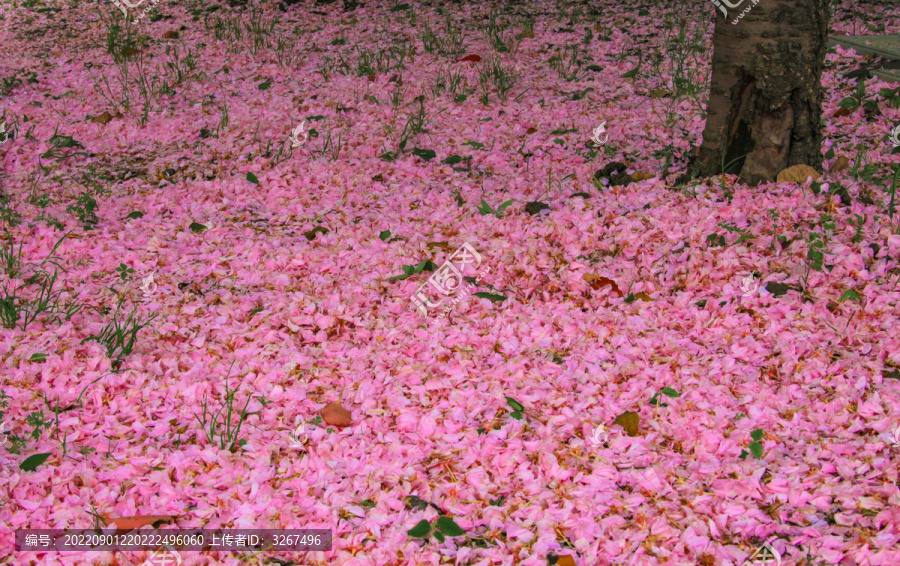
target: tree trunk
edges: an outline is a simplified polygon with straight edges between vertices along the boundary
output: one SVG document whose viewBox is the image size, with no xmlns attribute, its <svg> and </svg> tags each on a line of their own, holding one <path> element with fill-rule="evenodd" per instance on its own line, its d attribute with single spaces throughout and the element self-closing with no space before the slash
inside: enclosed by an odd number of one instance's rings
<svg viewBox="0 0 900 566">
<path fill-rule="evenodd" d="M 707 177 L 723 173 L 737 173 L 741 182 L 753 185 L 774 180 L 779 172 L 792 165 L 805 164 L 822 171 L 821 132 L 822 97 L 821 78 L 827 46 L 830 0 L 715 0 L 717 16 L 713 39 L 712 72 L 707 116 L 702 145 L 688 167 L 688 178 Z"/>
</svg>

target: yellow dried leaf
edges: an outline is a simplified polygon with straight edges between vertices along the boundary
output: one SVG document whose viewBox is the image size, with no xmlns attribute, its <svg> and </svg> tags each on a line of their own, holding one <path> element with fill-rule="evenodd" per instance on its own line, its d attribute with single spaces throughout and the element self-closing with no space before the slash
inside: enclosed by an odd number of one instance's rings
<svg viewBox="0 0 900 566">
<path fill-rule="evenodd" d="M 103 114 L 92 118 L 91 121 L 95 123 L 106 124 L 114 118 L 108 111 L 104 111 Z"/>
<path fill-rule="evenodd" d="M 810 166 L 803 164 L 799 164 L 782 170 L 777 176 L 776 181 L 779 182 L 789 181 L 791 182 L 802 183 L 806 182 L 808 177 L 812 177 L 814 181 L 822 175 Z"/>
<path fill-rule="evenodd" d="M 850 160 L 846 156 L 840 155 L 830 169 L 831 172 L 842 171 L 848 169 L 850 165 Z"/>
<path fill-rule="evenodd" d="M 613 425 L 621 425 L 629 436 L 632 437 L 638 436 L 639 433 L 638 428 L 640 419 L 636 412 L 629 411 L 625 411 L 615 419 Z"/>
</svg>

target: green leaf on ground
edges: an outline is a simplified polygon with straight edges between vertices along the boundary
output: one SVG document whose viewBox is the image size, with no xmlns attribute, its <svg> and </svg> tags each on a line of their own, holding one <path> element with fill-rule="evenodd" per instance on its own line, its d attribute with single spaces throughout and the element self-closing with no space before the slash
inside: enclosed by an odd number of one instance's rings
<svg viewBox="0 0 900 566">
<path fill-rule="evenodd" d="M 462 536 L 466 533 L 454 520 L 446 516 L 440 516 L 435 523 L 435 528 L 445 535 L 453 537 Z"/>
<path fill-rule="evenodd" d="M 761 459 L 763 454 L 763 445 L 759 442 L 750 442 L 749 447 L 750 453 L 757 459 Z"/>
<path fill-rule="evenodd" d="M 472 295 L 481 298 L 485 298 L 490 300 L 494 302 L 501 302 L 507 299 L 507 297 L 502 295 L 488 293 L 486 292 L 477 292 Z"/>
<path fill-rule="evenodd" d="M 427 536 L 431 531 L 431 526 L 427 520 L 422 520 L 412 528 L 408 530 L 408 534 L 412 537 L 417 538 L 421 538 Z"/>
<path fill-rule="evenodd" d="M 513 398 L 507 396 L 505 398 L 508 404 L 516 411 L 523 412 L 525 409 L 523 405 Z"/>
<path fill-rule="evenodd" d="M 433 159 L 436 155 L 435 150 L 426 149 L 422 149 L 416 148 L 411 152 L 415 155 L 427 161 Z"/>
<path fill-rule="evenodd" d="M 851 289 L 844 292 L 840 298 L 838 302 L 842 302 L 848 299 L 855 299 L 860 300 L 861 296 L 854 290 Z"/>
<path fill-rule="evenodd" d="M 36 470 L 36 468 L 44 463 L 48 458 L 52 454 L 48 453 L 38 453 L 40 454 L 35 454 L 29 457 L 20 464 L 20 468 L 24 471 L 32 472 Z"/>
</svg>

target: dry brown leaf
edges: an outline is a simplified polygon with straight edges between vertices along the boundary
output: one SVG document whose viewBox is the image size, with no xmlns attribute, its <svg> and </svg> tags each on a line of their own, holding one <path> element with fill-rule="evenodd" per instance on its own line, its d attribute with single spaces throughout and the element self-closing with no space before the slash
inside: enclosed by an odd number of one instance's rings
<svg viewBox="0 0 900 566">
<path fill-rule="evenodd" d="M 91 121 L 95 123 L 106 124 L 111 121 L 113 117 L 108 111 L 104 111 L 101 115 L 93 117 Z"/>
<path fill-rule="evenodd" d="M 450 249 L 450 246 L 448 242 L 440 242 L 436 241 L 434 242 L 429 242 L 426 247 L 429 249 L 432 249 L 438 247 L 445 249 Z"/>
<path fill-rule="evenodd" d="M 625 411 L 615 419 L 613 424 L 621 425 L 629 436 L 632 437 L 638 436 L 639 433 L 638 428 L 640 419 L 636 412 L 629 411 Z"/>
<path fill-rule="evenodd" d="M 557 566 L 576 566 L 576 563 L 574 559 L 571 555 L 562 555 L 557 557 L 557 563 L 556 561 Z"/>
<path fill-rule="evenodd" d="M 323 419 L 328 425 L 341 427 L 351 425 L 351 413 L 344 409 L 338 400 L 325 406 L 321 411 L 321 415 Z"/>
<path fill-rule="evenodd" d="M 538 131 L 537 130 L 537 129 L 533 127 L 531 127 L 526 130 L 526 134 L 532 134 Z"/>
<path fill-rule="evenodd" d="M 604 32 L 604 28 L 602 24 L 600 23 L 596 23 L 593 30 L 599 33 L 603 33 Z"/>
<path fill-rule="evenodd" d="M 171 30 L 166 32 L 165 31 L 164 38 L 169 39 L 176 37 L 177 33 L 176 31 Z"/>
<path fill-rule="evenodd" d="M 534 32 L 532 27 L 525 27 L 519 35 L 519 39 L 529 38 L 533 39 L 535 36 L 534 37 Z"/>
<path fill-rule="evenodd" d="M 831 172 L 842 171 L 848 169 L 850 165 L 850 160 L 846 156 L 842 155 L 837 158 L 837 159 L 830 169 Z"/>
<path fill-rule="evenodd" d="M 172 516 L 159 516 L 150 515 L 146 516 L 118 517 L 112 517 L 102 516 L 107 526 L 115 525 L 117 531 L 128 531 L 141 528 L 149 525 L 156 526 L 160 523 L 173 521 L 176 517 Z"/>
<path fill-rule="evenodd" d="M 621 297 L 623 294 L 616 283 L 611 279 L 604 277 L 599 277 L 592 274 L 585 274 L 583 278 L 594 290 L 598 290 L 603 287 L 608 285 L 617 296 Z"/>
<path fill-rule="evenodd" d="M 640 172 L 636 172 L 631 175 L 633 181 L 636 182 L 654 178 L 657 175 L 646 173 Z"/>
<path fill-rule="evenodd" d="M 481 57 L 475 54 L 471 55 L 469 55 L 459 60 L 458 62 L 469 62 L 476 63 L 481 61 Z"/>
<path fill-rule="evenodd" d="M 808 177 L 812 177 L 814 182 L 822 175 L 810 166 L 803 164 L 798 164 L 783 170 L 777 175 L 776 180 L 778 182 L 791 181 L 789 182 L 805 183 Z"/>
<path fill-rule="evenodd" d="M 852 112 L 849 108 L 843 107 L 842 107 L 836 111 L 833 115 L 833 117 L 843 117 L 848 116 L 853 113 Z"/>
<path fill-rule="evenodd" d="M 650 91 L 650 94 L 652 98 L 659 99 L 669 95 L 669 92 L 665 90 L 659 89 L 655 89 Z"/>
<path fill-rule="evenodd" d="M 643 292 L 639 292 L 635 294 L 635 298 L 646 302 L 647 301 L 652 301 L 652 299 L 647 293 Z"/>
</svg>

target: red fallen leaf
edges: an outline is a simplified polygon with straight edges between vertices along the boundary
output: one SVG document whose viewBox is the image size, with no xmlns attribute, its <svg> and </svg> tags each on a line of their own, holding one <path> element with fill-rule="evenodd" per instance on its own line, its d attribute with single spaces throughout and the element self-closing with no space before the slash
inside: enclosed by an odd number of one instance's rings
<svg viewBox="0 0 900 566">
<path fill-rule="evenodd" d="M 621 297 L 623 294 L 616 283 L 611 279 L 604 277 L 598 277 L 592 274 L 585 274 L 583 278 L 594 290 L 598 290 L 603 287 L 608 285 L 617 296 Z"/>
<path fill-rule="evenodd" d="M 531 127 L 526 130 L 526 134 L 532 134 L 536 132 L 537 130 L 536 128 L 532 127 Z"/>
<path fill-rule="evenodd" d="M 458 61 L 459 62 L 474 62 L 476 63 L 481 61 L 481 57 L 475 54 L 471 55 L 469 55 L 465 57 Z"/>
<path fill-rule="evenodd" d="M 158 516 L 151 515 L 147 516 L 113 517 L 102 516 L 107 526 L 115 524 L 117 531 L 128 531 L 141 528 L 148 525 L 157 526 L 158 523 L 168 522 L 174 520 L 175 516 Z"/>
<path fill-rule="evenodd" d="M 329 425 L 343 427 L 351 424 L 351 413 L 344 409 L 338 400 L 325 406 L 320 413 L 324 421 Z"/>
</svg>

